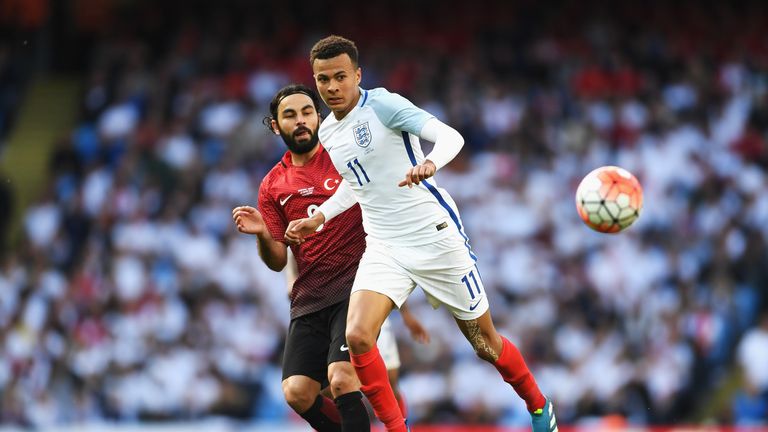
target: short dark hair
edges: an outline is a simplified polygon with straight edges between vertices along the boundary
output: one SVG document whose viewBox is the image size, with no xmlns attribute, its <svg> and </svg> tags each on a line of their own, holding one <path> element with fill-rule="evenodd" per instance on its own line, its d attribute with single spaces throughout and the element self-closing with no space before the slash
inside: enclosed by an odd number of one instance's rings
<svg viewBox="0 0 768 432">
<path fill-rule="evenodd" d="M 295 94 L 306 94 L 312 101 L 315 109 L 319 114 L 320 110 L 320 100 L 316 93 L 308 87 L 302 84 L 290 84 L 285 86 L 278 91 L 270 102 L 269 109 L 270 114 L 263 119 L 263 124 L 268 128 L 270 132 L 274 132 L 271 123 L 272 120 L 277 121 L 278 117 L 277 109 L 280 103 L 285 97 Z"/>
<path fill-rule="evenodd" d="M 358 50 L 354 42 L 341 36 L 331 35 L 322 39 L 315 44 L 311 50 L 310 55 L 310 64 L 313 65 L 316 59 L 328 59 L 336 57 L 342 54 L 347 54 L 350 58 L 353 64 L 356 68 L 358 65 Z"/>
</svg>

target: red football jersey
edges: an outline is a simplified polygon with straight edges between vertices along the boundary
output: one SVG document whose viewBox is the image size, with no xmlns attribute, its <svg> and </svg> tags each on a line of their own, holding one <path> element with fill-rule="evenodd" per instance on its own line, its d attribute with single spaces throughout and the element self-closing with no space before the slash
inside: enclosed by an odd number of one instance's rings
<svg viewBox="0 0 768 432">
<path fill-rule="evenodd" d="M 349 296 L 359 262 L 365 248 L 365 233 L 362 226 L 361 209 L 356 205 L 323 225 L 300 246 L 290 246 L 298 264 L 298 277 L 293 286 L 291 297 L 291 319 L 314 312 L 341 301 Z M 258 207 L 273 238 L 284 242 L 284 234 L 290 221 L 311 216 L 323 202 L 336 192 L 341 179 L 325 149 L 321 147 L 305 166 L 294 166 L 288 151 L 281 160 L 265 177 L 259 189 Z"/>
</svg>

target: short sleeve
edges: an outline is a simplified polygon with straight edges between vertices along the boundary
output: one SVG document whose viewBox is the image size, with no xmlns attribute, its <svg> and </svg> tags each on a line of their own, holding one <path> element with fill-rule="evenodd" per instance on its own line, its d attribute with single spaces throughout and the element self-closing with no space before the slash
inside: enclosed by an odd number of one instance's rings
<svg viewBox="0 0 768 432">
<path fill-rule="evenodd" d="M 404 97 L 396 93 L 392 93 L 383 88 L 377 88 L 369 91 L 367 104 L 373 109 L 379 119 L 386 127 L 396 130 L 405 131 L 415 135 L 419 135 L 425 123 L 434 116 L 415 105 Z"/>
<path fill-rule="evenodd" d="M 270 192 L 269 184 L 263 181 L 259 189 L 258 200 L 258 209 L 262 215 L 266 226 L 274 240 L 284 242 L 284 236 L 288 223 L 285 216 L 278 205 L 275 199 Z"/>
</svg>

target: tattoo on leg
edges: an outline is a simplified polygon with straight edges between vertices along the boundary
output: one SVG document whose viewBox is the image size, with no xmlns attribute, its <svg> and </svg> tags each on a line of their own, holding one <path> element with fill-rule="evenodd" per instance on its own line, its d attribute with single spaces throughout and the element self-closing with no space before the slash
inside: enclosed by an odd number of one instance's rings
<svg viewBox="0 0 768 432">
<path fill-rule="evenodd" d="M 476 353 L 482 358 L 494 362 L 498 361 L 499 353 L 496 353 L 489 343 L 484 339 L 479 325 L 476 320 L 465 321 L 466 325 L 467 333 L 468 338 Z"/>
</svg>

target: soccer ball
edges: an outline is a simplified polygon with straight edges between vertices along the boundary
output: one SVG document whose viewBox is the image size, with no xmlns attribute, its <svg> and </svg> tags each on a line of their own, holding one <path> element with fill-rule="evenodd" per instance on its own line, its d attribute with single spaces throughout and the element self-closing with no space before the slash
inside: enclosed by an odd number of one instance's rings
<svg viewBox="0 0 768 432">
<path fill-rule="evenodd" d="M 578 213 L 587 226 L 602 233 L 616 233 L 630 226 L 639 216 L 642 208 L 643 200 L 642 187 L 636 178 L 629 172 L 619 167 L 613 166 L 603 166 L 592 171 L 581 181 L 576 192 L 576 205 Z"/>
</svg>

